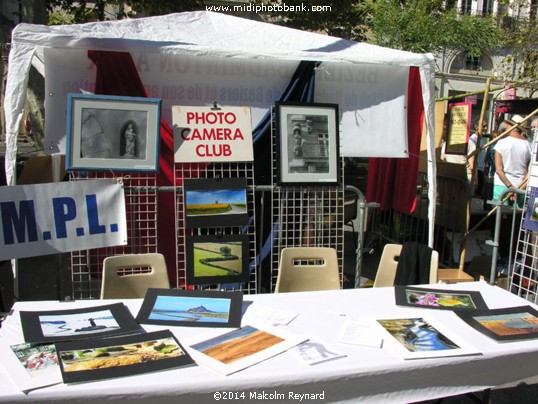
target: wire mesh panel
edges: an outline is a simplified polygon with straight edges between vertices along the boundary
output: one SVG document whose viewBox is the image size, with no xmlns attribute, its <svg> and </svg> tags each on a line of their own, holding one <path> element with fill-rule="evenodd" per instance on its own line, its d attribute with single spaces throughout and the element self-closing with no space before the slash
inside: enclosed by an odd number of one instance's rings
<svg viewBox="0 0 538 404">
<path fill-rule="evenodd" d="M 527 190 L 525 197 L 525 204 L 520 226 L 515 256 L 510 284 L 510 290 L 514 293 L 533 303 L 538 303 L 538 258 L 537 254 L 538 242 L 537 238 L 538 222 L 538 156 L 536 149 L 536 143 L 534 143 Z"/>
<path fill-rule="evenodd" d="M 327 247 L 334 248 L 337 252 L 341 282 L 343 277 L 343 257 L 344 233 L 343 229 L 344 217 L 344 190 L 343 185 L 286 185 L 278 186 L 274 185 L 272 195 L 272 220 L 273 226 L 271 254 L 271 291 L 274 291 L 276 283 L 281 250 L 287 247 Z M 272 112 L 272 167 L 273 185 L 278 183 L 278 166 L 281 158 L 278 154 L 278 137 L 276 132 L 275 111 Z M 343 159 L 338 157 L 337 164 L 343 169 Z M 337 183 L 342 184 L 341 173 Z M 341 151 L 337 155 L 341 156 Z M 340 168 L 339 173 L 343 172 Z"/>
<path fill-rule="evenodd" d="M 214 163 L 210 164 L 200 163 L 193 163 L 189 164 L 175 164 L 176 202 L 177 277 L 180 288 L 188 286 L 186 273 L 187 265 L 195 265 L 187 261 L 187 239 L 191 236 L 211 236 L 246 235 L 248 239 L 248 256 L 249 278 L 248 282 L 220 284 L 213 284 L 203 285 L 203 289 L 215 289 L 240 290 L 247 294 L 253 294 L 258 292 L 257 284 L 256 261 L 256 250 L 254 188 L 254 171 L 252 163 Z M 207 227 L 187 228 L 184 215 L 186 205 L 182 187 L 184 179 L 224 179 L 227 178 L 245 178 L 247 185 L 247 214 L 250 222 L 245 226 Z"/>
<path fill-rule="evenodd" d="M 108 179 L 117 178 L 122 182 L 125 192 L 125 204 L 126 208 L 128 245 L 76 251 L 71 253 L 72 298 L 79 299 L 99 298 L 100 294 L 102 274 L 102 262 L 107 256 L 136 253 L 157 253 L 157 213 L 158 191 L 156 184 L 156 175 L 152 173 L 132 173 L 124 175 L 120 173 L 98 172 L 70 172 L 70 181 L 77 181 L 95 179 Z"/>
</svg>

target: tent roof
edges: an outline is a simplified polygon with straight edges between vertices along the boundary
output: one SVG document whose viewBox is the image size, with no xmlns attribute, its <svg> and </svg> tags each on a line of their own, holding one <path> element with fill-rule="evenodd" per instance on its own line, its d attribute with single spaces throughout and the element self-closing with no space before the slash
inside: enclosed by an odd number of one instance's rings
<svg viewBox="0 0 538 404">
<path fill-rule="evenodd" d="M 19 24 L 13 32 L 13 41 L 37 46 L 38 58 L 42 60 L 42 47 L 70 47 L 100 49 L 128 50 L 151 48 L 154 52 L 156 47 L 162 52 L 181 53 L 199 56 L 258 58 L 274 58 L 290 60 L 309 60 L 360 63 L 377 63 L 413 66 L 421 66 L 433 63 L 434 57 L 430 54 L 416 54 L 304 31 L 212 12 L 199 11 L 136 19 L 130 19 L 72 25 L 48 26 L 29 24 Z"/>
</svg>

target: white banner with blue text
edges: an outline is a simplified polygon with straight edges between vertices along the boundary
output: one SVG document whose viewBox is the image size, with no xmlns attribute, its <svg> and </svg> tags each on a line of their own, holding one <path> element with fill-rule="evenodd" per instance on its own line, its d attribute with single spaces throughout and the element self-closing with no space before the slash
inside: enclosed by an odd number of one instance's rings
<svg viewBox="0 0 538 404">
<path fill-rule="evenodd" d="M 127 244 L 125 200 L 123 186 L 114 180 L 100 179 L 30 185 L 5 186 L 0 187 L 0 218 L 1 222 L 0 243 L 0 260 L 14 259 L 96 248 Z"/>
</svg>

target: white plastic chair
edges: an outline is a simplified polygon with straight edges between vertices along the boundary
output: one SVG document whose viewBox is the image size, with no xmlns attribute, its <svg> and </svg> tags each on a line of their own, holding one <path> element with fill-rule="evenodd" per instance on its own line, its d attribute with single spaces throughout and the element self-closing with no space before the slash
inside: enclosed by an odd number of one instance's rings
<svg viewBox="0 0 538 404">
<path fill-rule="evenodd" d="M 336 250 L 332 248 L 322 247 L 290 247 L 283 248 L 280 255 L 279 270 L 274 293 L 325 290 L 337 290 L 341 288 L 341 283 L 338 265 L 338 260 Z"/>
<path fill-rule="evenodd" d="M 148 288 L 170 289 L 170 285 L 165 260 L 163 255 L 158 253 L 148 253 L 146 254 L 136 254 L 120 255 L 108 257 L 103 260 L 103 269 L 101 291 L 101 299 L 143 298 Z"/>
<path fill-rule="evenodd" d="M 374 282 L 373 287 L 379 287 L 394 286 L 394 284 L 398 263 L 398 259 L 401 254 L 402 248 L 402 244 L 385 244 Z M 438 259 L 438 252 L 432 249 L 429 283 L 433 284 L 437 283 Z"/>
</svg>

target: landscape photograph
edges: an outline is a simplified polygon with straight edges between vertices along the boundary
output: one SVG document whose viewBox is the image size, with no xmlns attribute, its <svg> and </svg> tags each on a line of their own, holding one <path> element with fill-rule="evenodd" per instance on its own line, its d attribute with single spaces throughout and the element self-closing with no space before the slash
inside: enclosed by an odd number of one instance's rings
<svg viewBox="0 0 538 404">
<path fill-rule="evenodd" d="M 119 329 L 120 327 L 110 310 L 103 310 L 93 312 L 69 314 L 47 315 L 43 315 L 39 316 L 39 320 L 44 337 L 67 336 L 85 334 L 92 334 Z"/>
<path fill-rule="evenodd" d="M 245 178 L 201 178 L 199 179 L 188 179 L 184 180 L 183 188 L 185 219 L 185 223 L 188 228 L 231 226 L 242 226 L 248 224 L 247 189 L 247 183 Z"/>
<path fill-rule="evenodd" d="M 69 372 L 84 371 L 117 367 L 123 366 L 127 366 L 178 357 L 185 354 L 173 337 L 160 339 L 151 340 L 127 344 L 115 345 L 67 351 L 60 351 L 59 355 L 63 368 L 63 372 Z"/>
<path fill-rule="evenodd" d="M 481 325 L 498 336 L 514 336 L 538 333 L 538 318 L 530 313 L 522 312 L 523 313 L 503 314 L 499 315 L 481 316 L 474 317 L 475 320 Z"/>
<path fill-rule="evenodd" d="M 242 254 L 242 250 L 243 246 L 241 242 L 195 242 L 193 246 L 194 258 L 194 277 L 201 277 L 226 276 L 236 276 L 241 274 L 243 269 Z"/>
<path fill-rule="evenodd" d="M 227 323 L 229 319 L 230 313 L 231 299 L 210 298 L 178 296 L 157 296 L 154 306 L 149 316 L 149 320 L 164 320 L 182 322 L 210 322 Z"/>
<path fill-rule="evenodd" d="M 284 339 L 280 337 L 251 326 L 244 327 L 225 334 L 190 346 L 194 349 L 224 364 L 229 364 L 246 358 L 284 341 Z"/>
<path fill-rule="evenodd" d="M 246 189 L 241 189 L 237 190 L 232 189 L 228 190 L 198 190 L 186 191 L 185 195 L 185 207 L 187 216 L 214 215 L 222 215 L 245 214 L 247 210 L 246 195 Z"/>
</svg>

